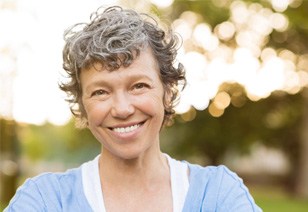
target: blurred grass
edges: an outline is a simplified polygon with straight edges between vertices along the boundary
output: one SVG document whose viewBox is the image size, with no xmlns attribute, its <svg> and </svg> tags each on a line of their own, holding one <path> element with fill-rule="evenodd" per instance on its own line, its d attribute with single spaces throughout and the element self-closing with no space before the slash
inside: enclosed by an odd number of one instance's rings
<svg viewBox="0 0 308 212">
<path fill-rule="evenodd" d="M 261 187 L 252 186 L 251 188 L 250 186 L 250 191 L 254 198 L 258 206 L 262 208 L 264 212 L 278 212 L 276 211 L 283 212 L 307 212 L 308 210 L 308 201 L 302 199 L 296 198 L 281 188 L 277 187 L 269 187 L 271 186 L 266 187 L 260 186 Z"/>
<path fill-rule="evenodd" d="M 0 204 L 0 211 L 3 211 L 5 207 L 5 205 L 1 203 Z"/>
</svg>

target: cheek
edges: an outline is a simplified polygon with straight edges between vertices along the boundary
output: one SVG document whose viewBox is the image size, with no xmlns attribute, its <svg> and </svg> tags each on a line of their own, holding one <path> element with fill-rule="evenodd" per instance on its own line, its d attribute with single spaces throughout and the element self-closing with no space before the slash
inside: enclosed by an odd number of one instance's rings
<svg viewBox="0 0 308 212">
<path fill-rule="evenodd" d="M 107 107 L 102 104 L 89 104 L 85 106 L 85 110 L 87 114 L 88 122 L 90 126 L 96 126 L 101 125 L 102 121 L 105 117 L 107 113 Z"/>
<path fill-rule="evenodd" d="M 157 116 L 157 118 L 163 118 L 164 114 L 164 109 L 163 98 L 160 96 L 156 95 L 152 95 L 147 98 L 142 99 L 144 100 L 139 100 L 141 106 L 144 112 L 145 112 L 150 115 L 155 116 Z"/>
</svg>

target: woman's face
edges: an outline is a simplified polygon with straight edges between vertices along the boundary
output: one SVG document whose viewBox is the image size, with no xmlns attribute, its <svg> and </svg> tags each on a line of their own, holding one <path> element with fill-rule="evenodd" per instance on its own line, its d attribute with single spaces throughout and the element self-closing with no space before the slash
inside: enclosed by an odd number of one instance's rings
<svg viewBox="0 0 308 212">
<path fill-rule="evenodd" d="M 150 50 L 146 48 L 140 55 L 129 67 L 122 67 L 118 70 L 110 71 L 105 70 L 98 64 L 88 69 L 82 70 L 80 77 L 83 95 L 82 100 L 86 113 L 88 123 L 88 127 L 96 138 L 103 144 L 105 153 L 118 158 L 125 159 L 134 159 L 148 152 L 159 151 L 159 134 L 164 118 L 164 111 L 163 98 L 164 92 L 162 83 L 159 76 L 159 70 L 154 58 Z"/>
</svg>

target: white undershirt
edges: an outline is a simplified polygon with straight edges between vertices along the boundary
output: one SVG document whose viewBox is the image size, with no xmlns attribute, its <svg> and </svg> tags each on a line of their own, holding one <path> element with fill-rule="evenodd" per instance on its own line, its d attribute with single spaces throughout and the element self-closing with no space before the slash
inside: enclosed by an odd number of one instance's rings
<svg viewBox="0 0 308 212">
<path fill-rule="evenodd" d="M 99 160 L 100 154 L 93 160 L 83 164 L 81 170 L 82 168 L 82 179 L 84 192 L 87 199 L 90 205 L 94 212 L 106 212 L 103 196 L 101 184 L 99 174 Z M 173 212 L 178 212 L 182 211 L 184 204 L 189 185 L 189 181 L 187 173 L 188 173 L 188 168 L 186 163 L 178 161 L 165 154 L 167 158 L 170 169 L 170 173 L 171 185 L 173 200 Z"/>
</svg>

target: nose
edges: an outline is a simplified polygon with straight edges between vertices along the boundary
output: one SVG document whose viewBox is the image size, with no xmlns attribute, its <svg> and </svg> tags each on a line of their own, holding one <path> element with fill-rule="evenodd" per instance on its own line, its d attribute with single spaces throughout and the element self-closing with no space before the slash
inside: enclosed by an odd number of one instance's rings
<svg viewBox="0 0 308 212">
<path fill-rule="evenodd" d="M 130 98 L 129 94 L 120 92 L 114 95 L 113 98 L 111 113 L 112 116 L 119 119 L 125 119 L 127 118 L 135 112 L 135 109 L 132 103 L 132 99 Z"/>
</svg>

